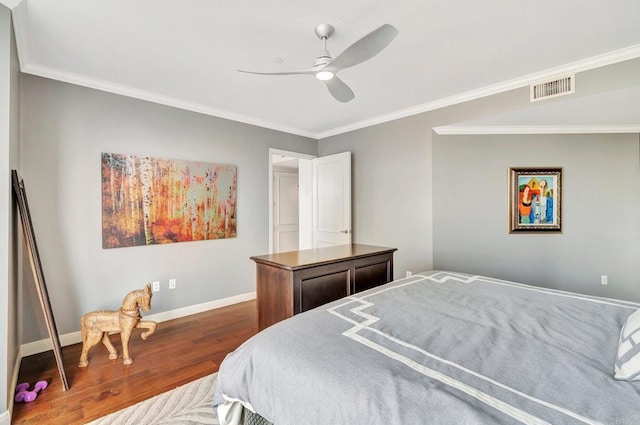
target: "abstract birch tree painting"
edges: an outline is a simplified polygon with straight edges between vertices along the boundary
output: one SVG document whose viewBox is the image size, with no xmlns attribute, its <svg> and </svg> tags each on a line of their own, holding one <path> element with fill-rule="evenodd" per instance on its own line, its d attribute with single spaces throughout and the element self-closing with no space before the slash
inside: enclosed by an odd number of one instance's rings
<svg viewBox="0 0 640 425">
<path fill-rule="evenodd" d="M 102 222 L 103 248 L 112 248 L 236 237 L 236 187 L 237 173 L 234 165 L 177 160 L 109 153 L 102 153 Z"/>
</svg>

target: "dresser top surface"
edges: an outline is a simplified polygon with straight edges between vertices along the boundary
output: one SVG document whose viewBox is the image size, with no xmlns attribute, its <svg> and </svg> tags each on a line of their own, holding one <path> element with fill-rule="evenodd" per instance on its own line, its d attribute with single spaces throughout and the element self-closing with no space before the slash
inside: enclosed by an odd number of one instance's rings
<svg viewBox="0 0 640 425">
<path fill-rule="evenodd" d="M 370 256 L 388 253 L 392 253 L 398 249 L 394 248 L 357 244 L 348 244 L 311 249 L 278 253 L 259 256 L 253 256 L 249 258 L 257 263 L 264 263 L 274 265 L 282 268 L 293 269 L 334 262 L 355 258 Z"/>
</svg>

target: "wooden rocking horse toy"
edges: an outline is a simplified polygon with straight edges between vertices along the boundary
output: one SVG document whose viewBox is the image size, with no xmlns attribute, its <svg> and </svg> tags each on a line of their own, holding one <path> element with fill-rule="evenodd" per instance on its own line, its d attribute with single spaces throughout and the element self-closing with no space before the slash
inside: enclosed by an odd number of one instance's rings
<svg viewBox="0 0 640 425">
<path fill-rule="evenodd" d="M 157 325 L 154 321 L 141 321 L 140 309 L 145 312 L 150 310 L 152 294 L 150 283 L 145 288 L 133 291 L 126 295 L 121 306 L 118 311 L 104 310 L 91 312 L 81 317 L 81 330 L 83 346 L 78 367 L 85 367 L 89 364 L 87 352 L 101 340 L 109 352 L 109 360 L 117 359 L 119 355 L 109 339 L 109 332 L 120 332 L 122 344 L 124 364 L 128 365 L 134 363 L 129 354 L 128 344 L 134 327 L 148 329 L 140 335 L 144 341 L 155 332 Z"/>
</svg>

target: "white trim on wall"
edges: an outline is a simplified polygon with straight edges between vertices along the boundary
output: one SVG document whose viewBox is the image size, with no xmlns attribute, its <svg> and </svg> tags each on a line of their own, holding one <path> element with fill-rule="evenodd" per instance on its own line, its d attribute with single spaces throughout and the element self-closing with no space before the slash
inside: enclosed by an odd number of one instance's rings
<svg viewBox="0 0 640 425">
<path fill-rule="evenodd" d="M 455 95 L 354 123 L 322 132 L 313 132 L 222 110 L 204 105 L 167 96 L 81 75 L 35 63 L 30 59 L 26 29 L 28 25 L 26 11 L 20 10 L 26 6 L 23 0 L 0 0 L 15 10 L 13 17 L 20 65 L 22 72 L 121 95 L 139 99 L 248 124 L 310 138 L 317 140 L 375 125 L 438 109 L 527 86 L 531 83 L 558 75 L 586 71 L 640 57 L 640 44 L 631 46 L 542 71 Z"/>
<path fill-rule="evenodd" d="M 9 7 L 12 11 L 12 19 L 19 66 L 21 70 L 30 62 L 28 49 L 27 22 L 26 2 L 22 0 L 7 1 L 6 3 L 12 3 L 14 7 Z"/>
<path fill-rule="evenodd" d="M 305 137 L 315 138 L 314 134 L 303 130 L 247 116 L 226 111 L 197 103 L 127 86 L 70 72 L 33 63 L 22 63 L 27 61 L 21 61 L 21 67 L 23 72 L 29 74 L 90 88 L 163 105 L 225 119 Z"/>
<path fill-rule="evenodd" d="M 497 94 L 518 88 L 525 87 L 534 82 L 558 75 L 585 71 L 640 57 L 640 44 L 621 49 L 539 72 L 527 75 L 441 99 L 340 127 L 323 132 L 315 133 L 249 117 L 170 97 L 72 73 L 28 62 L 28 52 L 24 51 L 25 43 L 19 43 L 22 72 L 27 73 L 70 83 L 165 105 L 271 129 L 311 138 L 320 139 L 383 123 Z"/>
<path fill-rule="evenodd" d="M 11 389 L 16 387 L 18 383 L 19 373 L 20 368 L 21 364 L 21 359 L 23 358 L 22 351 L 22 347 L 19 347 L 17 355 L 15 361 L 12 374 L 11 379 L 8 383 Z M 9 416 L 13 412 L 14 402 L 14 398 L 9 396 L 8 404 L 8 408 Z M 0 425 L 2 425 L 1 418 L 0 416 Z"/>
<path fill-rule="evenodd" d="M 640 44 L 560 66 L 499 83 L 440 99 L 420 105 L 355 123 L 316 134 L 316 139 L 321 139 L 383 123 L 415 115 L 474 100 L 512 90 L 525 87 L 534 82 L 563 74 L 581 72 L 640 57 Z"/>
<path fill-rule="evenodd" d="M 0 0 L 0 3 L 9 9 L 13 9 L 18 5 L 24 1 L 22 0 Z"/>
<path fill-rule="evenodd" d="M 256 299 L 256 292 L 247 293 L 194 305 L 150 315 L 144 316 L 144 320 L 151 320 L 157 322 L 162 322 L 179 318 L 235 304 Z M 50 339 L 44 339 L 21 345 L 18 361 L 18 365 L 21 358 L 35 354 L 41 353 L 52 349 L 52 345 Z M 82 342 L 81 331 L 60 335 L 60 342 L 62 346 L 66 346 Z"/>
<path fill-rule="evenodd" d="M 439 135 L 496 135 L 501 134 L 505 135 L 528 134 L 607 134 L 640 133 L 640 126 L 636 125 L 587 125 L 565 126 L 475 126 L 453 125 L 445 125 L 447 126 L 434 127 L 433 130 Z"/>
<path fill-rule="evenodd" d="M 10 425 L 10 420 L 11 418 L 10 413 L 7 409 L 7 411 L 0 413 L 0 425 Z"/>
</svg>

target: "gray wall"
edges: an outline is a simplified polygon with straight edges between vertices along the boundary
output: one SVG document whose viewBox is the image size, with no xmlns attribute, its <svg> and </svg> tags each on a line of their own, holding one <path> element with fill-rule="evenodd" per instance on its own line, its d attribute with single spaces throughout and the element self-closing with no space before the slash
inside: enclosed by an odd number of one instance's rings
<svg viewBox="0 0 640 425">
<path fill-rule="evenodd" d="M 322 140 L 318 145 L 318 155 L 324 156 L 345 151 L 352 151 L 352 215 L 353 241 L 358 243 L 394 247 L 399 249 L 394 256 L 394 277 L 403 277 L 408 269 L 414 272 L 432 268 L 431 187 L 431 145 L 425 141 L 430 129 L 427 122 L 419 117 L 412 117 Z"/>
<path fill-rule="evenodd" d="M 317 141 L 310 139 L 221 119 L 28 75 L 22 75 L 22 115 L 21 167 L 52 305 L 59 332 L 63 334 L 79 330 L 79 316 L 92 310 L 119 307 L 125 294 L 155 280 L 161 281 L 161 291 L 154 295 L 151 314 L 255 291 L 254 264 L 248 259 L 252 255 L 268 253 L 268 177 L 269 147 L 317 155 Z M 101 231 L 101 151 L 210 162 L 237 164 L 237 238 L 102 250 Z M 45 329 L 25 325 L 24 342 L 45 338 Z M 39 314 L 37 305 L 27 306 L 25 322 Z M 168 291 L 169 278 L 177 278 L 177 289 Z"/>
<path fill-rule="evenodd" d="M 605 135 L 590 135 L 450 136 L 435 137 L 433 145 L 434 245 L 434 264 L 436 268 L 485 275 L 577 292 L 640 301 L 640 219 L 640 142 L 637 134 Z M 562 205 L 562 234 L 508 234 L 508 167 L 515 167 L 563 166 Z M 610 285 L 602 286 L 600 275 L 608 275 Z"/>
<path fill-rule="evenodd" d="M 19 73 L 15 41 L 11 21 L 11 12 L 0 4 L 0 206 L 0 424 L 8 407 L 10 398 L 13 394 L 12 377 L 18 354 L 19 345 L 18 334 L 18 265 L 19 251 L 17 247 L 16 223 L 17 215 L 12 200 L 11 178 L 10 169 L 17 168 L 19 148 Z"/>
<path fill-rule="evenodd" d="M 350 150 L 353 154 L 354 241 L 398 247 L 395 257 L 395 277 L 403 277 L 406 270 L 445 269 L 472 272 L 546 286 L 606 296 L 640 300 L 640 285 L 637 279 L 640 266 L 640 231 L 638 224 L 640 185 L 638 135 L 514 136 L 437 136 L 431 128 L 529 107 L 527 87 L 320 140 L 318 150 L 319 156 Z M 534 166 L 551 165 L 565 167 L 563 235 L 509 235 L 507 228 L 507 184 L 508 166 Z M 581 82 L 592 82 L 591 87 L 584 87 L 587 93 L 610 82 L 603 80 L 600 69 L 581 74 Z M 525 274 L 521 266 L 521 251 L 528 255 Z M 600 286 L 600 275 L 609 275 L 609 286 Z M 593 225 L 588 217 L 598 217 Z"/>
<path fill-rule="evenodd" d="M 396 278 L 404 276 L 407 270 L 414 272 L 427 270 L 433 268 L 433 221 L 432 212 L 435 201 L 432 194 L 432 145 L 433 127 L 507 111 L 528 105 L 528 90 L 525 88 L 433 111 L 322 139 L 318 143 L 318 155 L 323 156 L 344 151 L 352 151 L 353 238 L 355 242 L 395 247 L 399 248 L 394 257 L 394 273 Z"/>
<path fill-rule="evenodd" d="M 117 306 L 126 292 L 151 280 L 162 280 L 162 291 L 154 296 L 153 313 L 254 291 L 253 266 L 247 257 L 268 251 L 268 147 L 321 155 L 347 151 L 353 152 L 353 226 L 355 242 L 397 247 L 395 277 L 404 276 L 405 271 L 458 266 L 448 259 L 456 256 L 443 234 L 442 208 L 446 208 L 450 193 L 442 179 L 440 161 L 447 161 L 441 149 L 446 140 L 433 134 L 431 128 L 529 107 L 527 87 L 320 140 L 312 140 L 30 76 L 23 76 L 21 171 L 24 176 L 54 309 L 62 333 L 78 330 L 77 317 L 89 310 Z M 99 153 L 104 151 L 238 164 L 238 239 L 107 250 L 101 249 Z M 501 148 L 489 146 L 484 152 L 461 152 L 457 162 L 491 161 Z M 611 285 L 596 289 L 609 296 L 619 295 L 619 278 L 610 266 L 596 274 L 609 274 Z M 24 343 L 45 337 L 46 333 L 31 322 L 25 330 Z M 596 70 L 580 74 L 582 82 L 608 83 Z M 602 254 L 595 246 L 583 253 L 585 262 L 596 263 Z M 626 251 L 638 253 L 637 227 L 631 234 Z M 506 277 L 512 266 L 505 264 L 491 270 L 493 276 Z M 579 166 L 598 170 L 600 158 L 594 155 Z M 166 288 L 168 278 L 178 278 L 178 289 L 171 293 Z M 37 316 L 39 307 L 26 305 L 23 317 Z M 611 152 L 613 163 L 627 158 L 627 153 Z M 538 284 L 560 286 L 547 274 Z M 533 261 L 540 262 L 549 255 L 537 252 Z M 519 136 L 503 136 L 500 140 L 518 142 Z M 565 247 L 553 246 L 553 259 Z M 576 143 L 566 145 L 567 152 L 573 152 Z M 616 241 L 620 235 L 608 232 L 608 237 Z M 581 274 L 581 264 L 570 264 Z M 582 276 L 592 280 L 592 270 Z M 628 181 L 638 184 L 637 174 Z M 496 237 L 505 232 L 504 222 Z M 525 235 L 512 235 L 514 241 Z"/>
</svg>

